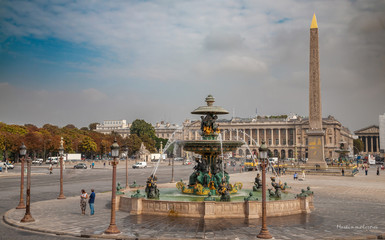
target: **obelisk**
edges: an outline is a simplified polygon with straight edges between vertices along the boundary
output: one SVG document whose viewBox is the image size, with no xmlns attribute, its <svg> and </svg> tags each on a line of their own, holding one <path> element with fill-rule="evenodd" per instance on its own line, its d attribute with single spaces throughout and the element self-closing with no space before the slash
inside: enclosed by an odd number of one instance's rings
<svg viewBox="0 0 385 240">
<path fill-rule="evenodd" d="M 308 167 L 314 168 L 319 166 L 322 169 L 328 168 L 324 158 L 324 132 L 322 126 L 322 108 L 321 99 L 320 76 L 319 55 L 318 32 L 318 27 L 316 17 L 314 13 L 310 29 L 310 48 L 309 71 L 309 130 L 307 131 L 308 139 L 308 160 L 306 164 L 307 168 Z"/>
</svg>

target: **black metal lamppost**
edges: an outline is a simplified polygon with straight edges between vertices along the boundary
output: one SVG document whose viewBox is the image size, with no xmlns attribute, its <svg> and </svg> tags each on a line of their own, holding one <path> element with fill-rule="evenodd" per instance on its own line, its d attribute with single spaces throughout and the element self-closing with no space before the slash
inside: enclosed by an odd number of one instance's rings
<svg viewBox="0 0 385 240">
<path fill-rule="evenodd" d="M 268 149 L 265 143 L 265 141 L 262 141 L 262 144 L 259 149 L 259 155 L 261 160 L 262 168 L 262 227 L 260 232 L 257 236 L 258 238 L 267 239 L 271 239 L 272 237 L 269 232 L 266 223 L 266 169 L 268 153 Z M 263 159 L 263 163 L 262 165 L 262 161 Z"/>
<path fill-rule="evenodd" d="M 116 202 L 116 167 L 118 163 L 119 152 L 119 148 L 120 148 L 116 140 L 116 138 L 111 146 L 111 154 L 113 158 L 112 164 L 113 168 L 112 185 L 112 189 L 111 208 L 111 217 L 110 224 L 108 228 L 105 232 L 107 234 L 116 234 L 120 233 L 120 232 L 116 225 L 115 221 L 115 217 L 116 213 L 115 214 Z"/>
</svg>

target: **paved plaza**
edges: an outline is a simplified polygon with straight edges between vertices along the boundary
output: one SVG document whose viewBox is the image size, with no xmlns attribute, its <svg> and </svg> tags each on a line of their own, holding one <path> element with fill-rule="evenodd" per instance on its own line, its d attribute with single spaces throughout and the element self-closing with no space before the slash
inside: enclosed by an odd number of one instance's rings
<svg viewBox="0 0 385 240">
<path fill-rule="evenodd" d="M 110 204 L 111 192 L 98 193 L 95 205 L 96 213 L 93 217 L 89 215 L 89 208 L 85 216 L 80 215 L 79 197 L 69 197 L 64 200 L 49 200 L 32 203 L 31 212 L 36 221 L 32 223 L 19 223 L 25 211 L 14 209 L 9 210 L 3 217 L 6 222 L 16 227 L 60 235 L 89 237 L 94 238 L 137 239 L 253 239 L 260 231 L 261 219 L 252 220 L 236 219 L 204 220 L 200 219 L 157 216 L 131 216 L 126 212 L 117 211 L 116 219 L 118 228 L 123 232 L 119 235 L 106 235 L 102 233 L 108 227 L 110 219 Z M 385 172 L 382 171 L 380 176 L 376 176 L 374 169 L 370 169 L 368 177 L 361 173 L 353 177 L 308 175 L 304 181 L 294 181 L 291 175 L 281 176 L 282 181 L 292 187 L 291 191 L 297 193 L 303 188 L 310 186 L 315 193 L 315 210 L 310 214 L 301 214 L 293 216 L 268 218 L 268 226 L 271 234 L 277 239 L 373 239 L 385 237 Z M 231 182 L 242 181 L 245 188 L 251 188 L 256 172 L 247 172 L 231 174 Z M 160 184 L 160 187 L 173 187 L 175 184 Z"/>
</svg>

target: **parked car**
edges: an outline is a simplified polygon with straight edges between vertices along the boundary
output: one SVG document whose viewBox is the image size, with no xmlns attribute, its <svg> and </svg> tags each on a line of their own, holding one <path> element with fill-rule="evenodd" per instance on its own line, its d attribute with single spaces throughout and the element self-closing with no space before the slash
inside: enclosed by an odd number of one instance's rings
<svg viewBox="0 0 385 240">
<path fill-rule="evenodd" d="M 14 169 L 14 165 L 10 164 L 11 163 L 6 163 L 8 169 Z"/>
<path fill-rule="evenodd" d="M 147 163 L 145 162 L 138 162 L 132 165 L 132 167 L 133 169 L 138 168 L 146 168 L 147 167 Z"/>
<path fill-rule="evenodd" d="M 74 169 L 87 169 L 87 165 L 84 163 L 79 163 L 75 165 L 74 164 Z"/>
<path fill-rule="evenodd" d="M 43 159 L 39 158 L 38 158 L 34 160 L 33 159 L 32 164 L 42 164 L 43 163 Z"/>
</svg>

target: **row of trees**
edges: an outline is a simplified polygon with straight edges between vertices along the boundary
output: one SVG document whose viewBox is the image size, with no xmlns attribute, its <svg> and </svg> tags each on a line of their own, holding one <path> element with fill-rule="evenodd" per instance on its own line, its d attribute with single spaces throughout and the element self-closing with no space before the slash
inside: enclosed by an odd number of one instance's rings
<svg viewBox="0 0 385 240">
<path fill-rule="evenodd" d="M 127 145 L 129 149 L 129 155 L 135 155 L 143 142 L 147 149 L 151 152 L 155 152 L 160 147 L 160 143 L 163 142 L 163 147 L 166 143 L 168 139 L 157 138 L 155 135 L 155 130 L 152 125 L 142 120 L 135 120 L 130 128 L 131 134 L 128 138 L 123 138 L 119 135 L 114 133 L 107 135 L 93 131 L 96 127 L 97 123 L 91 123 L 88 128 L 86 127 L 79 129 L 70 124 L 62 128 L 47 123 L 40 128 L 31 124 L 25 124 L 24 126 L 16 125 L 10 125 L 0 122 L 0 160 L 6 158 L 10 160 L 18 160 L 18 156 L 19 148 L 23 142 L 27 147 L 30 156 L 44 158 L 48 156 L 57 156 L 61 138 L 63 136 L 65 153 L 81 153 L 88 158 L 93 158 L 97 156 L 101 156 L 108 155 L 110 151 L 110 147 L 116 137 L 119 146 Z"/>
</svg>

